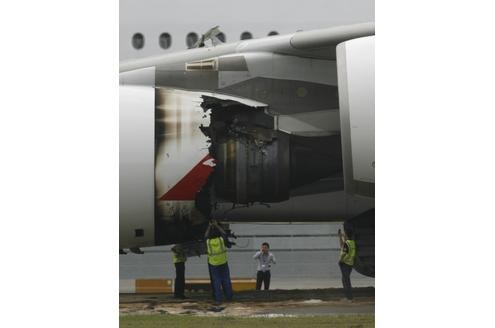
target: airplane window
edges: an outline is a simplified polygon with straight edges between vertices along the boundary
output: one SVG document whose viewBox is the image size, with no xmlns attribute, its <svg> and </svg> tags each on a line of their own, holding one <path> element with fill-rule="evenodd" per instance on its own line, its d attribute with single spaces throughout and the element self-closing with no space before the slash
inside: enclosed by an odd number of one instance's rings
<svg viewBox="0 0 495 328">
<path fill-rule="evenodd" d="M 251 33 L 246 31 L 247 32 L 243 32 L 241 35 L 241 38 L 239 39 L 243 40 L 252 39 L 253 37 Z"/>
<path fill-rule="evenodd" d="M 190 32 L 186 37 L 186 44 L 188 48 L 192 48 L 194 45 L 198 40 L 198 35 L 196 33 L 192 32 Z"/>
<path fill-rule="evenodd" d="M 166 49 L 170 48 L 172 40 L 171 35 L 168 33 L 162 33 L 159 38 L 159 42 L 160 46 L 162 49 Z"/>
<path fill-rule="evenodd" d="M 132 44 L 135 49 L 142 49 L 144 46 L 144 37 L 142 33 L 135 33 L 132 38 Z"/>
<path fill-rule="evenodd" d="M 272 36 L 280 34 L 276 31 L 272 31 L 268 33 L 268 36 Z"/>
<path fill-rule="evenodd" d="M 217 37 L 220 41 L 225 42 L 226 42 L 226 37 L 224 33 L 222 32 L 221 31 L 218 35 L 217 33 Z"/>
</svg>

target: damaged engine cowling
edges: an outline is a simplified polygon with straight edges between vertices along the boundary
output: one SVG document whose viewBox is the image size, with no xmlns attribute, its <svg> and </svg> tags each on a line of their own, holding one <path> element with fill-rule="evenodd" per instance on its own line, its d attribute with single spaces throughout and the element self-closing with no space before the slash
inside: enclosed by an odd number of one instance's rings
<svg viewBox="0 0 495 328">
<path fill-rule="evenodd" d="M 224 101 L 220 102 L 215 98 L 203 96 L 204 101 L 201 106 L 206 110 L 211 109 L 210 123 L 208 127 L 201 127 L 203 133 L 209 137 L 211 142 L 209 152 L 215 160 L 216 165 L 212 180 L 216 197 L 235 203 L 245 204 L 255 202 L 279 202 L 289 199 L 290 189 L 311 183 L 320 179 L 337 174 L 342 171 L 341 149 L 340 136 L 308 137 L 298 136 L 275 130 L 273 117 L 265 113 L 263 108 L 252 107 L 233 101 Z"/>
<path fill-rule="evenodd" d="M 341 190 L 342 165 L 340 136 L 336 134 L 323 136 L 305 137 L 278 130 L 277 118 L 267 113 L 267 108 L 261 103 L 246 100 L 240 101 L 191 93 L 184 91 L 161 88 L 156 90 L 155 105 L 155 196 L 154 239 L 156 245 L 175 243 L 202 239 L 210 218 L 227 220 L 226 213 L 232 214 L 231 209 L 242 207 L 258 210 L 271 208 L 271 204 L 288 202 L 296 195 L 312 195 L 330 191 Z M 343 218 L 343 210 L 339 208 L 330 214 L 327 210 L 329 201 L 311 205 L 307 212 L 309 219 Z M 282 216 L 287 220 L 291 219 L 290 214 L 283 210 L 269 210 L 270 220 L 278 219 Z M 339 196 L 332 198 L 336 205 L 343 208 Z M 265 212 L 265 218 L 257 213 L 252 218 L 260 220 L 267 220 Z M 225 206 L 231 207 L 225 211 Z"/>
</svg>

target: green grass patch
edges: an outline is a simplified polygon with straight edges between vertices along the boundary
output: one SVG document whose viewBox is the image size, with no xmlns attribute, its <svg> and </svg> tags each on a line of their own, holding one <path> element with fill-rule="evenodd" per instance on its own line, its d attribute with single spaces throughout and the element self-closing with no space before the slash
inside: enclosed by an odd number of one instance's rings
<svg viewBox="0 0 495 328">
<path fill-rule="evenodd" d="M 352 315 L 336 315 L 314 316 L 284 317 L 269 318 L 259 317 L 255 318 L 226 316 L 220 317 L 193 316 L 191 315 L 171 315 L 166 314 L 162 315 L 120 315 L 120 328 L 132 328 L 177 327 L 199 327 L 203 328 L 212 327 L 240 328 L 275 327 L 287 328 L 314 327 L 355 328 L 363 328 L 374 327 L 374 314 Z"/>
</svg>

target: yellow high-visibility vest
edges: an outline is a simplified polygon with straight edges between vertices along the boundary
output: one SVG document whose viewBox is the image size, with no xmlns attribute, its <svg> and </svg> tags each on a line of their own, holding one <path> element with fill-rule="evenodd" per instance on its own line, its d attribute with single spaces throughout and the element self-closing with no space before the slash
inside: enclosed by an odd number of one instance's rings
<svg viewBox="0 0 495 328">
<path fill-rule="evenodd" d="M 219 237 L 215 238 L 206 240 L 207 245 L 208 263 L 215 266 L 222 265 L 228 261 L 226 248 L 224 242 L 223 238 Z"/>
<path fill-rule="evenodd" d="M 173 256 L 173 264 L 180 263 L 186 262 L 186 258 L 187 259 L 183 253 L 181 252 L 172 252 Z"/>
<path fill-rule="evenodd" d="M 351 266 L 353 266 L 355 257 L 356 255 L 356 246 L 354 240 L 346 240 L 345 243 L 346 243 L 348 247 L 348 251 L 345 255 L 342 260 L 342 262 Z"/>
</svg>

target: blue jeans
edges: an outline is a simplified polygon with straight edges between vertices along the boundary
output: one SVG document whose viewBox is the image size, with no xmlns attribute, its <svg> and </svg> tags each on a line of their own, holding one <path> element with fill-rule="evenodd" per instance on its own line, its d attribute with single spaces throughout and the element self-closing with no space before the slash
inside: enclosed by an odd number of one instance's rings
<svg viewBox="0 0 495 328">
<path fill-rule="evenodd" d="M 228 263 L 220 265 L 216 266 L 212 265 L 210 266 L 212 275 L 214 295 L 217 302 L 221 302 L 223 298 L 222 288 L 227 300 L 232 300 L 233 294 Z"/>
<path fill-rule="evenodd" d="M 352 293 L 352 289 L 350 277 L 353 267 L 342 262 L 339 262 L 340 270 L 341 268 L 342 278 L 343 288 L 347 299 L 351 299 L 353 298 Z"/>
</svg>

